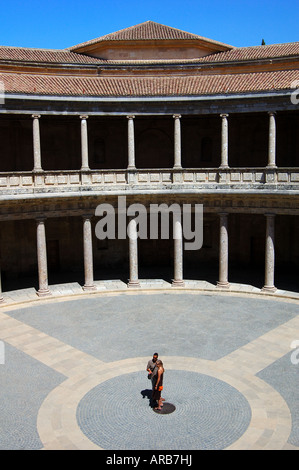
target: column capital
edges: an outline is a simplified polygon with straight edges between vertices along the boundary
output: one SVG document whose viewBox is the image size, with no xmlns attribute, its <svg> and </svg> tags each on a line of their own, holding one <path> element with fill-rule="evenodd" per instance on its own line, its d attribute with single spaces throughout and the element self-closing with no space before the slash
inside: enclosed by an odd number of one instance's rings
<svg viewBox="0 0 299 470">
<path fill-rule="evenodd" d="M 84 213 L 83 215 L 82 213 L 82 218 L 85 220 L 91 219 L 94 215 L 94 213 Z"/>
<path fill-rule="evenodd" d="M 180 119 L 182 117 L 181 114 L 174 114 L 173 117 L 175 119 Z"/>
<path fill-rule="evenodd" d="M 221 118 L 227 118 L 229 115 L 230 114 L 222 113 L 220 115 Z"/>
<path fill-rule="evenodd" d="M 268 115 L 271 116 L 273 116 L 277 114 L 277 112 L 275 111 L 268 111 Z"/>
<path fill-rule="evenodd" d="M 40 114 L 32 114 L 32 118 L 34 119 L 38 119 L 42 117 L 41 116 Z"/>
<path fill-rule="evenodd" d="M 229 213 L 224 211 L 222 211 L 217 214 L 221 217 L 225 217 L 229 215 Z"/>
<path fill-rule="evenodd" d="M 135 115 L 128 115 L 125 117 L 129 120 L 131 120 L 135 119 Z"/>
<path fill-rule="evenodd" d="M 83 120 L 87 120 L 89 116 L 87 115 L 80 115 L 80 119 Z"/>
<path fill-rule="evenodd" d="M 44 223 L 46 221 L 47 217 L 45 216 L 40 216 L 36 218 L 36 222 L 39 223 L 43 222 Z"/>
<path fill-rule="evenodd" d="M 270 213 L 266 212 L 268 213 L 264 213 L 265 216 L 271 218 L 273 218 L 277 215 L 274 213 Z"/>
</svg>

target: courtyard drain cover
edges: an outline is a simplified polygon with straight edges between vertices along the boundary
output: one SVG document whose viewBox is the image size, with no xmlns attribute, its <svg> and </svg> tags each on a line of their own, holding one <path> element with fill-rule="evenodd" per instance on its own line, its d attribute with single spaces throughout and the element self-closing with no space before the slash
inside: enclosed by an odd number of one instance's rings
<svg viewBox="0 0 299 470">
<path fill-rule="evenodd" d="M 164 402 L 163 406 L 161 410 L 158 410 L 154 409 L 154 411 L 158 414 L 169 414 L 175 411 L 175 409 L 176 409 L 174 405 L 170 403 Z"/>
</svg>

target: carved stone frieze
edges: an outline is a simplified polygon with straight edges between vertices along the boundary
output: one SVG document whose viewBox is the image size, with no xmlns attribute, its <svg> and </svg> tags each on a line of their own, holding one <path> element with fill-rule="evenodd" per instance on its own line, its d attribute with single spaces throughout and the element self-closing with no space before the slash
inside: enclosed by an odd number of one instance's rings
<svg viewBox="0 0 299 470">
<path fill-rule="evenodd" d="M 33 198 L 4 201 L 1 204 L 1 209 L 0 220 L 30 219 L 45 216 L 48 218 L 71 216 L 80 216 L 87 212 L 94 213 L 97 206 L 102 203 L 108 203 L 113 205 L 117 210 L 118 204 L 118 196 L 126 196 L 126 204 L 139 203 L 148 207 L 153 203 L 157 204 L 166 203 L 168 206 L 174 203 L 183 204 L 203 204 L 203 208 L 205 212 L 215 212 L 224 211 L 230 213 L 250 213 L 263 214 L 270 211 L 277 214 L 299 214 L 299 194 L 263 194 L 257 192 L 253 194 L 245 193 L 239 193 L 235 194 L 220 192 L 209 193 L 172 191 L 173 192 L 165 192 L 161 191 L 153 194 L 147 194 L 140 192 L 124 192 L 117 195 L 109 194 L 104 194 L 92 195 L 87 193 L 79 196 L 70 196 L 64 197 L 54 196 L 49 199 L 41 198 L 37 195 Z"/>
</svg>

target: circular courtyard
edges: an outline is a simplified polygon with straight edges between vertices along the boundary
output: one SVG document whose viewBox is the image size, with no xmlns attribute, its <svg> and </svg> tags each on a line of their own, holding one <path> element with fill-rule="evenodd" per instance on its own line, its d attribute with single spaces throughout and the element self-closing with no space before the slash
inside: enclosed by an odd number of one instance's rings
<svg viewBox="0 0 299 470">
<path fill-rule="evenodd" d="M 55 449 L 63 448 L 90 449 L 171 449 L 175 450 L 299 448 L 298 382 L 299 370 L 292 358 L 291 342 L 299 338 L 299 302 L 285 298 L 224 293 L 177 290 L 153 291 L 132 291 L 128 292 L 113 292 L 42 300 L 3 307 L 0 312 L 1 338 L 5 345 L 5 363 L 0 366 L 2 412 L 4 427 L 0 435 L 0 449 Z M 165 368 L 163 395 L 166 403 L 173 405 L 172 413 L 156 414 L 151 407 L 151 383 L 147 380 L 146 363 L 157 350 Z"/>
</svg>

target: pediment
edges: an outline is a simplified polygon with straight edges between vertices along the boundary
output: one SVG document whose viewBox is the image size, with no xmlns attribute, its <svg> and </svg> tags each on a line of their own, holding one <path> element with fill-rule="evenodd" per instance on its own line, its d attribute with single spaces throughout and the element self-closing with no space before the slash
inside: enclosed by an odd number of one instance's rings
<svg viewBox="0 0 299 470">
<path fill-rule="evenodd" d="M 230 50 L 232 46 L 197 35 L 174 28 L 150 21 L 143 23 L 100 37 L 77 45 L 70 48 L 72 52 L 80 53 L 106 60 L 157 60 L 180 59 L 190 59 L 202 57 L 210 54 Z"/>
</svg>

